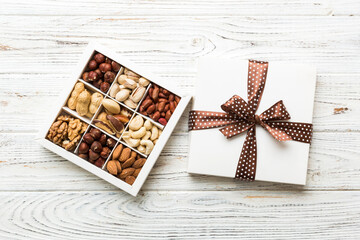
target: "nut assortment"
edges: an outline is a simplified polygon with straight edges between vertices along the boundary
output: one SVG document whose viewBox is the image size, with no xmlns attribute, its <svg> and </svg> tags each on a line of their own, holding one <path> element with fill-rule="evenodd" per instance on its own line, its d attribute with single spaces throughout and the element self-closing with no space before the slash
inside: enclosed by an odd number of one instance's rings
<svg viewBox="0 0 360 240">
<path fill-rule="evenodd" d="M 110 59 L 102 54 L 97 52 L 88 63 L 85 71 L 82 75 L 82 79 L 87 82 L 90 83 L 103 92 L 106 93 L 109 89 L 121 67 L 120 64 Z"/>
<path fill-rule="evenodd" d="M 136 178 L 137 177 L 146 161 L 146 159 L 134 151 L 120 143 L 113 152 L 111 159 L 107 163 L 106 168 L 109 173 L 119 178 L 127 183 L 131 185 L 135 182 Z"/>
<path fill-rule="evenodd" d="M 86 130 L 89 125 L 85 123 L 68 115 L 60 115 L 56 120 L 51 126 L 49 130 L 47 135 L 47 139 L 69 151 L 73 151 L 76 147 L 79 142 L 80 142 L 81 136 Z"/>
<path fill-rule="evenodd" d="M 149 85 L 150 81 L 144 78 L 128 69 L 124 69 L 124 74 L 119 75 L 117 78 L 117 82 L 112 85 L 110 92 L 110 96 L 116 99 L 117 101 L 122 102 L 130 108 L 135 109 L 140 101 L 143 97 L 146 91 L 146 87 Z"/>
<path fill-rule="evenodd" d="M 53 143 L 74 154 L 74 158 L 64 156 L 83 168 L 95 171 L 100 168 L 98 176 L 110 174 L 130 185 L 134 183 L 145 163 L 155 147 L 166 125 L 180 100 L 178 96 L 152 82 L 101 53 L 94 50 L 86 65 L 73 87 L 70 94 L 55 120 L 46 134 L 44 146 L 62 155 L 63 152 L 55 150 L 51 147 Z M 102 178 L 116 185 L 113 180 L 109 181 L 106 176 Z M 133 187 L 132 191 L 139 191 Z M 173 125 L 167 127 L 173 129 Z M 92 164 L 98 168 L 93 168 Z"/>
<path fill-rule="evenodd" d="M 148 93 L 144 100 L 140 105 L 139 112 L 144 115 L 149 117 L 165 126 L 171 117 L 181 98 L 167 90 L 154 84 L 149 88 Z"/>
</svg>

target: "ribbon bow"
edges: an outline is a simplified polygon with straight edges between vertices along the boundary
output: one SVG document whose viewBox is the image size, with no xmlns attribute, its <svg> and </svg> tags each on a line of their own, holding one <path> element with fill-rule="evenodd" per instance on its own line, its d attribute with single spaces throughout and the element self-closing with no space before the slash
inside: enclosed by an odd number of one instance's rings
<svg viewBox="0 0 360 240">
<path fill-rule="evenodd" d="M 292 140 L 307 143 L 311 143 L 312 133 L 312 124 L 305 123 L 281 121 L 284 120 L 289 120 L 290 116 L 281 100 L 259 115 L 255 114 L 260 103 L 266 80 L 268 66 L 268 62 L 249 60 L 248 77 L 248 103 L 236 94 L 225 103 L 220 106 L 224 112 L 198 111 L 190 111 L 189 120 L 189 130 L 198 130 L 222 127 L 220 131 L 227 139 L 247 131 L 246 137 L 237 166 L 235 178 L 243 180 L 251 181 L 255 180 L 257 152 L 256 139 L 256 124 L 260 125 L 270 133 L 273 137 L 279 141 L 287 141 Z"/>
</svg>

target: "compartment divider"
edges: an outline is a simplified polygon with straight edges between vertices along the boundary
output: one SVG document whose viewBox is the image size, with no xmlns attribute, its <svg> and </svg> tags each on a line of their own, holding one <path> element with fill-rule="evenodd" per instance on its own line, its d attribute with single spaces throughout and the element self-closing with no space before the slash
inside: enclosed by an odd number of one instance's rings
<svg viewBox="0 0 360 240">
<path fill-rule="evenodd" d="M 121 64 L 121 67 L 117 74 L 116 75 L 114 80 L 111 84 L 109 90 L 108 89 L 107 93 L 104 93 L 108 96 L 110 96 L 109 94 L 111 89 L 116 82 L 117 84 L 117 80 L 118 76 L 119 76 L 124 72 L 125 66 L 124 68 Z"/>
</svg>

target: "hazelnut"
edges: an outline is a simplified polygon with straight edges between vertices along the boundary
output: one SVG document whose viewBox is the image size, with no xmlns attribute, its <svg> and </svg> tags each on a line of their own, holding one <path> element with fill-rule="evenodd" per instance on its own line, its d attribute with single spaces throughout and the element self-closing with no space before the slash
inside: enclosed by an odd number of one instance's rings
<svg viewBox="0 0 360 240">
<path fill-rule="evenodd" d="M 94 142 L 94 138 L 91 133 L 86 133 L 83 138 L 83 141 L 90 145 Z"/>
<path fill-rule="evenodd" d="M 100 79 L 95 81 L 94 80 L 93 84 L 96 88 L 100 88 L 101 84 L 103 81 Z"/>
<path fill-rule="evenodd" d="M 108 138 L 106 142 L 106 146 L 107 146 L 111 148 L 112 148 L 116 145 L 116 141 L 112 138 Z"/>
<path fill-rule="evenodd" d="M 97 159 L 99 160 L 96 160 L 94 164 L 98 167 L 101 168 L 105 162 L 105 160 L 101 158 Z"/>
<path fill-rule="evenodd" d="M 96 153 L 100 153 L 102 150 L 102 146 L 100 142 L 96 141 L 94 141 L 91 145 L 91 150 Z"/>
<path fill-rule="evenodd" d="M 100 86 L 100 89 L 101 91 L 106 93 L 109 89 L 110 88 L 110 84 L 107 82 L 102 82 Z"/>
<path fill-rule="evenodd" d="M 100 156 L 105 159 L 108 159 L 106 158 L 110 155 L 111 151 L 108 147 L 103 147 L 102 152 L 101 150 Z"/>
<path fill-rule="evenodd" d="M 108 58 L 106 58 L 105 61 L 105 63 L 111 64 L 112 60 Z"/>
<path fill-rule="evenodd" d="M 88 65 L 88 68 L 91 70 L 95 70 L 97 67 L 97 62 L 95 60 L 91 60 Z"/>
<path fill-rule="evenodd" d="M 104 73 L 108 71 L 111 71 L 111 65 L 108 63 L 101 63 L 99 67 L 100 70 L 102 70 L 100 71 Z"/>
<path fill-rule="evenodd" d="M 101 69 L 97 69 L 93 71 L 98 75 L 98 77 L 101 79 L 103 77 L 103 73 L 99 70 Z"/>
<path fill-rule="evenodd" d="M 115 74 L 113 72 L 109 71 L 107 71 L 104 75 L 104 81 L 110 83 L 112 83 L 113 82 L 115 78 Z"/>
<path fill-rule="evenodd" d="M 103 146 L 107 145 L 106 144 L 107 138 L 105 134 L 102 134 L 99 140 L 100 144 Z"/>
<path fill-rule="evenodd" d="M 121 65 L 114 61 L 111 62 L 112 69 L 114 72 L 118 72 L 119 71 L 121 66 L 119 66 Z"/>
<path fill-rule="evenodd" d="M 99 53 L 98 53 L 94 56 L 94 60 L 99 64 L 104 62 L 105 60 L 105 56 L 103 54 Z"/>
<path fill-rule="evenodd" d="M 97 140 L 100 139 L 101 135 L 102 134 L 100 130 L 96 128 L 92 128 L 90 131 L 91 136 L 95 139 Z"/>
<path fill-rule="evenodd" d="M 88 81 L 94 81 L 98 79 L 99 78 L 98 74 L 94 71 L 90 71 L 88 77 Z"/>
<path fill-rule="evenodd" d="M 88 143 L 82 142 L 80 145 L 78 150 L 80 154 L 83 154 L 88 153 L 89 150 L 89 146 L 86 144 Z"/>
<path fill-rule="evenodd" d="M 86 154 L 79 154 L 78 156 L 83 159 L 87 160 L 88 159 L 88 155 Z"/>
<path fill-rule="evenodd" d="M 89 152 L 89 160 L 92 161 L 93 161 L 99 158 L 100 156 L 98 153 L 94 152 L 90 149 Z"/>
<path fill-rule="evenodd" d="M 88 72 L 84 72 L 82 76 L 82 79 L 87 82 L 89 82 L 89 73 Z"/>
</svg>

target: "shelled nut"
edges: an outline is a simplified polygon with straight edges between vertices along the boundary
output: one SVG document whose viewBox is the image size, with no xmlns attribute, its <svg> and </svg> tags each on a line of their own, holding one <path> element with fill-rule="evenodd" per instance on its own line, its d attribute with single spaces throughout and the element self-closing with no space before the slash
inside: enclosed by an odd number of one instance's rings
<svg viewBox="0 0 360 240">
<path fill-rule="evenodd" d="M 127 147 L 121 144 L 119 144 L 114 150 L 110 160 L 107 163 L 106 168 L 109 173 L 119 178 L 127 183 L 131 185 L 134 183 L 142 168 L 147 159 L 142 157 L 134 151 Z"/>
<path fill-rule="evenodd" d="M 110 154 L 113 148 L 116 144 L 116 141 L 102 133 L 99 129 L 91 128 L 84 136 L 82 142 L 81 142 L 77 151 L 78 152 L 78 156 L 84 159 L 101 168 Z"/>
<path fill-rule="evenodd" d="M 161 130 L 156 126 L 149 120 L 144 121 L 143 117 L 137 115 L 129 122 L 129 130 L 125 132 L 122 136 L 123 141 L 124 141 L 130 146 L 136 148 L 140 152 L 144 154 L 149 155 L 153 149 L 155 144 L 157 140 L 161 134 Z"/>
<path fill-rule="evenodd" d="M 78 119 L 73 118 L 66 114 L 64 114 L 57 117 L 56 121 L 52 124 L 47 134 L 46 138 L 56 144 L 64 148 L 69 151 L 74 151 L 77 145 L 80 141 L 82 135 L 86 130 L 89 125 L 83 122 Z"/>
<path fill-rule="evenodd" d="M 139 108 L 139 112 L 144 115 L 149 117 L 156 121 L 165 126 L 171 117 L 181 99 L 181 98 L 175 95 L 166 89 L 153 84 L 150 88 L 145 98 L 141 104 Z"/>
<path fill-rule="evenodd" d="M 97 88 L 98 88 L 103 92 L 107 92 L 109 88 L 111 83 L 115 80 L 115 76 L 120 69 L 121 65 L 100 53 L 96 53 L 93 57 L 89 62 L 85 70 L 82 75 L 83 80 L 92 84 Z"/>
</svg>

